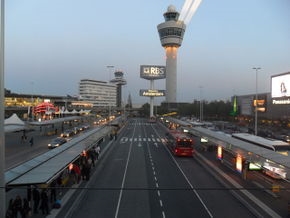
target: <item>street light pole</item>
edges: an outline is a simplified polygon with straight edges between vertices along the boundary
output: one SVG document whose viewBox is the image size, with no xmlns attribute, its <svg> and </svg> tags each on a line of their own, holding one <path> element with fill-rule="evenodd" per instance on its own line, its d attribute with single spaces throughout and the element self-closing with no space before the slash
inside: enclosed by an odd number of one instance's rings
<svg viewBox="0 0 290 218">
<path fill-rule="evenodd" d="M 109 84 L 111 80 L 111 69 L 114 69 L 114 66 L 112 65 L 108 65 L 107 68 L 109 72 Z M 110 95 L 108 101 L 109 99 L 109 120 L 111 116 L 111 97 Z"/>
<path fill-rule="evenodd" d="M 6 203 L 5 188 L 6 184 L 5 179 L 5 144 L 4 121 L 5 109 L 4 104 L 1 103 L 0 108 L 0 217 L 5 217 L 6 207 Z M 1 0 L 0 3 L 0 91 L 0 102 L 4 102 L 5 98 L 4 77 L 4 10 L 4 0 Z"/>
<path fill-rule="evenodd" d="M 200 86 L 199 89 L 200 87 L 200 122 L 203 122 L 203 107 L 202 92 L 202 88 L 204 87 Z"/>
<path fill-rule="evenodd" d="M 253 67 L 252 70 L 253 68 L 256 72 L 256 86 L 255 101 L 255 135 L 257 135 L 257 129 L 258 113 L 257 114 L 258 110 L 257 109 L 258 105 L 258 70 L 262 69 L 259 67 Z"/>
</svg>

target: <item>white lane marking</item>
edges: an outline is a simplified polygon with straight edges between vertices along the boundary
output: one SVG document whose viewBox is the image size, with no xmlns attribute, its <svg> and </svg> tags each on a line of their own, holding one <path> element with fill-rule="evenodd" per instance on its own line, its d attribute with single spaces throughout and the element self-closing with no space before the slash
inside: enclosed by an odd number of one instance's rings
<svg viewBox="0 0 290 218">
<path fill-rule="evenodd" d="M 163 203 L 162 200 L 159 200 L 160 206 L 163 207 Z"/>
<path fill-rule="evenodd" d="M 126 176 L 128 167 L 129 161 L 131 155 L 132 145 L 132 141 L 130 144 L 129 151 L 127 157 L 126 165 L 125 168 L 122 181 L 121 187 L 121 191 L 120 191 L 118 200 L 117 207 L 115 213 L 115 218 L 119 217 L 118 216 L 120 205 L 122 197 L 125 181 Z M 136 127 L 135 125 L 133 132 L 133 136 L 134 135 Z"/>
<path fill-rule="evenodd" d="M 191 189 L 196 196 L 199 200 L 207 212 L 210 217 L 213 218 L 213 216 L 209 209 L 206 205 L 205 203 L 197 192 L 196 189 L 195 190 L 193 186 L 187 177 L 184 172 L 179 165 L 173 156 L 171 152 L 167 149 L 166 150 L 169 154 L 172 159 L 182 174 L 189 185 Z M 157 129 L 154 129 L 157 135 L 160 137 L 160 136 L 156 130 Z"/>
<path fill-rule="evenodd" d="M 159 197 L 161 196 L 160 193 L 159 189 L 158 191 L 157 189 L 157 193 Z"/>
<path fill-rule="evenodd" d="M 166 217 L 164 211 L 162 211 L 162 217 L 165 218 Z"/>
</svg>

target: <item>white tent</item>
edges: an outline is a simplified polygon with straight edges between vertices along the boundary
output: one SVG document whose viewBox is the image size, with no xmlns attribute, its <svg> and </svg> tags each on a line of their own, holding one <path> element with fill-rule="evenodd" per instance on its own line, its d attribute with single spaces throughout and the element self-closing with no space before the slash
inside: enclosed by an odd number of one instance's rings
<svg viewBox="0 0 290 218">
<path fill-rule="evenodd" d="M 4 123 L 4 127 L 5 133 L 7 132 L 11 132 L 18 131 L 26 129 L 26 125 L 24 121 L 23 121 L 14 113 L 12 116 L 6 119 L 5 119 Z"/>
</svg>

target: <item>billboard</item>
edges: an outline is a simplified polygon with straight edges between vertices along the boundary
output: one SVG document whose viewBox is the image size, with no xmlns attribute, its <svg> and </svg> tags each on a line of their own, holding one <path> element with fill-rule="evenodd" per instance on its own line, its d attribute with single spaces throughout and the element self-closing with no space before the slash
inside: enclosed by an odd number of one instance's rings
<svg viewBox="0 0 290 218">
<path fill-rule="evenodd" d="M 271 79 L 271 97 L 274 98 L 285 98 L 290 97 L 290 72 L 282 74 L 272 76 Z"/>
<path fill-rule="evenodd" d="M 164 97 L 165 95 L 165 90 L 146 90 L 142 89 L 141 91 L 140 89 L 140 96 L 151 97 Z"/>
<path fill-rule="evenodd" d="M 162 79 L 166 78 L 166 70 L 165 66 L 149 65 L 141 65 L 140 68 L 140 77 L 146 79 L 151 80 Z"/>
<path fill-rule="evenodd" d="M 255 111 L 256 108 L 258 112 L 266 112 L 267 108 L 267 96 L 265 95 L 259 95 L 257 101 L 254 96 L 253 98 L 253 103 L 252 101 L 253 110 Z"/>
</svg>

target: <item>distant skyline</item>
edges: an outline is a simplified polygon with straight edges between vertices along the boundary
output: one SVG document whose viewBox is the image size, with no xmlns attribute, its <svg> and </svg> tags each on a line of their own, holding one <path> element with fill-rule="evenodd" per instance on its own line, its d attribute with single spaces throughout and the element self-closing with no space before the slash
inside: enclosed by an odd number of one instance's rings
<svg viewBox="0 0 290 218">
<path fill-rule="evenodd" d="M 181 11 L 184 1 L 154 1 L 126 0 L 117 2 L 88 0 L 79 1 L 75 0 L 28 0 L 22 1 L 10 0 L 5 2 L 5 88 L 17 93 L 30 94 L 59 95 L 78 95 L 78 88 L 80 79 L 90 79 L 104 81 L 108 81 L 113 78 L 115 70 L 123 70 L 127 85 L 123 87 L 123 100 L 127 101 L 128 95 L 131 94 L 132 104 L 141 104 L 149 102 L 149 98 L 139 96 L 139 89 L 149 89 L 149 81 L 140 78 L 140 65 L 165 65 L 165 53 L 158 36 L 157 25 L 164 21 L 163 15 L 169 5 L 174 5 L 177 11 Z M 290 72 L 290 0 L 255 0 L 233 1 L 229 0 L 211 1 L 203 0 L 196 12 L 187 26 L 182 45 L 178 50 L 177 71 L 177 102 L 190 102 L 201 98 L 208 101 L 217 100 L 229 100 L 232 95 L 242 95 L 255 93 L 255 71 L 252 67 L 260 67 L 258 74 L 258 93 L 270 92 L 270 79 L 272 75 Z M 155 80 L 155 89 L 165 89 L 165 80 Z M 165 101 L 164 97 L 156 98 L 155 102 Z M 114 66 L 114 70 L 113 69 L 106 66 Z"/>
</svg>

